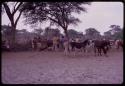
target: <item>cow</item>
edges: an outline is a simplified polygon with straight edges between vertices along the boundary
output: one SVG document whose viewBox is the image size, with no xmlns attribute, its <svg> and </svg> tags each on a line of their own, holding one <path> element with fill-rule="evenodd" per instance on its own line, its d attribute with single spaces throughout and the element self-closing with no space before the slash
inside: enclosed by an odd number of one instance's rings
<svg viewBox="0 0 125 86">
<path fill-rule="evenodd" d="M 117 50 L 121 47 L 122 49 L 123 47 L 123 40 L 116 40 L 115 42 L 115 46 Z"/>
<path fill-rule="evenodd" d="M 107 52 L 109 50 L 110 42 L 109 40 L 93 40 L 94 43 L 94 47 L 95 57 L 97 52 L 99 57 L 99 55 L 102 56 L 102 52 L 101 54 L 102 50 L 104 54 L 107 58 L 108 57 Z"/>
<path fill-rule="evenodd" d="M 80 49 L 82 51 L 83 48 L 85 53 L 85 48 L 89 42 L 89 40 L 87 38 L 85 41 L 81 42 L 71 42 L 69 43 L 71 47 L 71 51 L 74 51 L 76 49 Z"/>
</svg>

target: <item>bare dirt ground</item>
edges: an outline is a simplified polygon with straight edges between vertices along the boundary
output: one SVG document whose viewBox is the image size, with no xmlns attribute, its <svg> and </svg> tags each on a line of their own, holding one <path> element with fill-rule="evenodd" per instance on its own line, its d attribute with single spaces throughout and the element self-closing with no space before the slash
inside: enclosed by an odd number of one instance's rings
<svg viewBox="0 0 125 86">
<path fill-rule="evenodd" d="M 76 53 L 78 54 L 75 56 L 72 54 L 71 53 L 67 56 L 65 56 L 63 52 L 53 52 L 49 51 L 35 52 L 29 51 L 31 52 L 3 52 L 2 55 L 2 83 L 5 84 L 119 84 L 123 83 L 123 52 L 121 51 L 116 52 L 116 51 L 109 52 L 108 55 L 110 57 L 100 56 L 96 56 L 96 57 L 92 54 L 85 54 L 84 52 L 80 53 Z"/>
</svg>

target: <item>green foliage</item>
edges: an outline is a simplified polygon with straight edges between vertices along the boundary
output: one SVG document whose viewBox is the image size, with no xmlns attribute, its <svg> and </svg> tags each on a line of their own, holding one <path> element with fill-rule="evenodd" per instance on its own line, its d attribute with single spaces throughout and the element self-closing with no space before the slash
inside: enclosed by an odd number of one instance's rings
<svg viewBox="0 0 125 86">
<path fill-rule="evenodd" d="M 79 32 L 77 32 L 77 31 L 73 29 L 69 29 L 67 32 L 69 36 L 69 38 L 75 38 L 79 37 L 82 38 L 83 37 L 83 33 Z"/>
<path fill-rule="evenodd" d="M 121 31 L 122 32 L 118 32 L 112 35 L 113 37 L 113 39 L 123 39 L 123 32 Z"/>
<path fill-rule="evenodd" d="M 28 2 L 24 4 L 22 9 L 24 9 L 23 14 L 26 19 L 25 22 L 27 24 L 32 24 L 44 21 L 47 19 L 46 16 L 45 8 L 47 4 L 46 2 Z"/>
<path fill-rule="evenodd" d="M 86 38 L 93 39 L 102 37 L 101 36 L 99 31 L 98 31 L 94 28 L 89 28 L 85 30 L 86 34 L 85 33 Z"/>
<path fill-rule="evenodd" d="M 110 28 L 112 28 L 108 31 L 104 33 L 104 35 L 106 38 L 115 39 L 123 39 L 123 29 L 120 29 L 122 28 L 118 25 L 110 25 Z"/>
<path fill-rule="evenodd" d="M 39 36 L 41 36 L 41 33 L 44 31 L 40 28 L 38 29 L 34 29 L 34 32 Z"/>
<path fill-rule="evenodd" d="M 73 13 L 78 13 L 78 14 L 82 12 L 82 11 L 85 12 L 86 12 L 86 8 L 81 5 L 86 4 L 91 4 L 88 2 L 84 3 L 86 2 L 28 2 L 27 4 L 26 2 L 24 6 L 23 6 L 25 10 L 24 9 L 24 13 L 23 13 L 26 19 L 26 23 L 28 24 L 32 24 L 45 21 L 48 20 L 50 21 L 51 25 L 54 25 L 62 27 L 66 35 L 66 37 L 67 35 L 68 37 L 67 32 L 68 27 L 70 24 L 77 25 L 78 21 L 79 23 L 80 21 L 79 19 L 74 17 L 72 14 Z"/>
<path fill-rule="evenodd" d="M 54 37 L 52 36 L 56 36 L 54 35 L 58 36 L 62 35 L 61 34 L 59 29 L 54 29 L 47 27 L 47 29 L 46 27 L 43 35 L 47 38 L 50 39 Z"/>
<path fill-rule="evenodd" d="M 22 6 L 23 2 L 3 2 L 2 5 L 3 6 L 8 18 L 9 18 L 11 25 L 11 30 L 10 34 L 11 32 L 10 40 L 11 38 L 10 43 L 11 46 L 9 47 L 14 48 L 15 44 L 15 41 L 16 29 L 17 24 L 21 16 L 23 10 L 20 10 L 19 12 L 20 7 Z M 15 15 L 17 12 L 20 14 L 16 15 L 16 18 Z M 11 3 L 14 5 L 9 5 Z"/>
</svg>

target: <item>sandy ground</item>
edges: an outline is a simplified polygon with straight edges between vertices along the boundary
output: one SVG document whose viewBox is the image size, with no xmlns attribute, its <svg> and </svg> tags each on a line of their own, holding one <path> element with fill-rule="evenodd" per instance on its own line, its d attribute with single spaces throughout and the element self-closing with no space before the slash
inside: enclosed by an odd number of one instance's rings
<svg viewBox="0 0 125 86">
<path fill-rule="evenodd" d="M 56 52 L 46 51 L 38 52 L 34 52 L 30 51 L 32 52 L 3 52 L 2 55 L 2 83 L 5 84 L 119 84 L 123 83 L 123 52 L 119 51 L 118 52 L 114 51 L 115 52 L 109 52 L 109 57 L 101 56 L 93 56 L 93 54 L 77 53 L 77 55 L 75 56 L 71 53 L 67 56 L 65 56 L 63 52 Z"/>
</svg>

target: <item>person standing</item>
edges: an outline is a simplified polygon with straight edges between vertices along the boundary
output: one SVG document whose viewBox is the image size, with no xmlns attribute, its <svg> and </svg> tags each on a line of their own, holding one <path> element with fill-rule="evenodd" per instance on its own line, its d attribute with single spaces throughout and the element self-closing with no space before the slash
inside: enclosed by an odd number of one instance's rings
<svg viewBox="0 0 125 86">
<path fill-rule="evenodd" d="M 58 45 L 58 40 L 59 40 L 58 36 L 55 35 L 53 38 L 53 50 L 56 51 L 57 51 Z"/>
<path fill-rule="evenodd" d="M 10 49 L 9 43 L 7 39 L 5 43 L 6 43 L 6 48 L 9 49 Z"/>
<path fill-rule="evenodd" d="M 65 37 L 64 40 L 64 44 L 63 42 L 64 48 L 64 54 L 67 55 L 68 55 L 69 51 L 69 42 L 68 38 Z"/>
<path fill-rule="evenodd" d="M 40 51 L 42 45 L 41 44 L 41 38 L 39 36 L 37 39 L 37 50 Z"/>
<path fill-rule="evenodd" d="M 35 36 L 32 41 L 32 49 L 35 50 L 37 49 L 37 38 Z"/>
<path fill-rule="evenodd" d="M 65 49 L 64 48 L 63 44 L 64 42 L 64 36 L 61 36 L 60 39 L 60 43 L 59 41 L 61 50 Z"/>
</svg>

